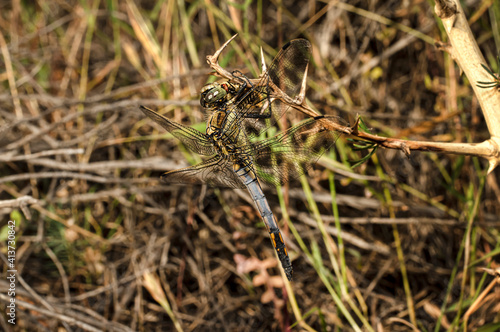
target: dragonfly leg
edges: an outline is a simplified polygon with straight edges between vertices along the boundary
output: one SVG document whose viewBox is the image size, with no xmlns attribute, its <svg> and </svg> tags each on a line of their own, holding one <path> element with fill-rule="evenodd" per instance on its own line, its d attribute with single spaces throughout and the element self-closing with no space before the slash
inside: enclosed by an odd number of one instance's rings
<svg viewBox="0 0 500 332">
<path fill-rule="evenodd" d="M 244 75 L 241 71 L 237 70 L 233 70 L 231 74 L 233 75 L 233 77 L 243 81 L 242 87 L 240 89 L 238 93 L 239 94 L 243 91 L 244 91 L 247 86 L 249 86 L 251 90 L 254 86 L 250 81 L 250 79 Z"/>
<path fill-rule="evenodd" d="M 250 80 L 250 79 L 243 74 L 238 70 L 235 70 L 231 73 L 234 77 L 239 79 L 244 82 L 241 86 L 236 95 L 236 96 L 240 96 L 245 89 L 249 86 L 248 90 L 243 96 L 240 100 L 243 100 L 251 93 L 254 88 L 254 84 Z M 270 93 L 269 80 L 267 80 L 266 85 L 266 89 L 268 92 L 264 95 L 266 95 L 267 103 L 266 112 L 257 114 L 251 113 L 245 115 L 245 118 L 262 119 L 266 119 L 271 118 L 272 114 L 272 109 L 271 111 L 272 103 L 270 97 Z M 257 102 L 260 103 L 260 101 Z"/>
<path fill-rule="evenodd" d="M 271 118 L 272 114 L 271 110 L 269 108 L 268 111 L 266 113 L 258 114 L 253 114 L 251 113 L 245 116 L 245 118 L 265 119 Z"/>
</svg>

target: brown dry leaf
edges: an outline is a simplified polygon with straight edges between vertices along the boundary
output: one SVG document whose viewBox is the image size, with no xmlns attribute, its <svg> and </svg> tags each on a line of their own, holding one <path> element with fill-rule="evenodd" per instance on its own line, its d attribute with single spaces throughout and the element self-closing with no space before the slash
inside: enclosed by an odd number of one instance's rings
<svg viewBox="0 0 500 332">
<path fill-rule="evenodd" d="M 251 257 L 252 258 L 248 258 L 245 256 L 240 254 L 236 254 L 232 257 L 237 265 L 237 272 L 242 274 L 251 272 L 256 270 L 260 268 L 260 262 L 257 258 Z"/>
<path fill-rule="evenodd" d="M 143 275 L 143 284 L 144 286 L 155 300 L 159 303 L 169 316 L 171 318 L 174 325 L 177 331 L 183 331 L 183 330 L 180 324 L 172 310 L 164 292 L 160 282 L 159 278 L 156 274 L 145 272 Z"/>
<path fill-rule="evenodd" d="M 282 277 L 280 276 L 270 276 L 269 279 L 268 284 L 273 287 L 276 288 L 280 288 L 284 287 L 284 282 Z"/>
<path fill-rule="evenodd" d="M 261 286 L 267 284 L 268 284 L 270 275 L 264 270 L 263 269 L 260 273 L 253 278 L 252 282 L 255 287 Z"/>
<path fill-rule="evenodd" d="M 272 288 L 267 288 L 267 290 L 262 294 L 261 298 L 261 302 L 265 304 L 270 302 L 277 296 Z"/>
<path fill-rule="evenodd" d="M 167 302 L 167 300 L 164 292 L 162 288 L 160 283 L 159 278 L 157 275 L 147 272 L 143 275 L 144 280 L 143 284 L 144 286 L 156 301 L 161 304 Z"/>
<path fill-rule="evenodd" d="M 255 257 L 246 258 L 248 257 L 240 254 L 236 254 L 232 257 L 236 263 L 241 266 L 242 270 L 244 267 L 243 274 L 258 269 L 266 269 L 274 267 L 278 264 L 275 258 L 268 258 L 264 260 L 261 260 Z"/>
</svg>

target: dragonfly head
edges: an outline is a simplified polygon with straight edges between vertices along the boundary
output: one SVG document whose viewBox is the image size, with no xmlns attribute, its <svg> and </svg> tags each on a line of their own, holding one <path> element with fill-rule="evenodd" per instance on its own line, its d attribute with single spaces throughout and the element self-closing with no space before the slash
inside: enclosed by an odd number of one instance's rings
<svg viewBox="0 0 500 332">
<path fill-rule="evenodd" d="M 201 93 L 200 102 L 201 106 L 205 108 L 212 108 L 217 106 L 221 106 L 227 99 L 228 91 L 228 87 L 226 83 L 221 84 L 217 83 L 211 83 L 206 85 L 201 89 Z"/>
</svg>

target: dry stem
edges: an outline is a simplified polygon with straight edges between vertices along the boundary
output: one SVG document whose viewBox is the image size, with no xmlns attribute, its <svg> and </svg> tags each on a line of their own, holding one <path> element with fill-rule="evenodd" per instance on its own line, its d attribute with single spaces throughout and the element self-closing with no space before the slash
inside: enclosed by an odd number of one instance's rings
<svg viewBox="0 0 500 332">
<path fill-rule="evenodd" d="M 491 151 L 490 155 L 477 154 L 478 156 L 485 157 L 490 162 L 488 173 L 492 171 L 500 162 L 500 91 L 495 88 L 491 88 L 487 89 L 478 87 L 477 83 L 481 81 L 491 81 L 491 77 L 484 69 L 481 65 L 487 65 L 473 36 L 465 16 L 459 2 L 455 0 L 441 0 L 436 1 L 435 12 L 441 18 L 451 44 L 448 50 L 467 77 L 481 106 L 491 137 L 490 139 L 480 144 Z"/>
</svg>

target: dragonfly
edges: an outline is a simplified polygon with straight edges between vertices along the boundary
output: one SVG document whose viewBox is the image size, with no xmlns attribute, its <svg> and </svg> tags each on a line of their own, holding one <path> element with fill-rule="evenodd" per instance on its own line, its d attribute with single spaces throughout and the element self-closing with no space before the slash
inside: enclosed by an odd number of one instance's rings
<svg viewBox="0 0 500 332">
<path fill-rule="evenodd" d="M 195 153 L 210 157 L 204 161 L 193 166 L 167 172 L 162 175 L 162 179 L 166 182 L 189 184 L 205 184 L 215 187 L 225 187 L 248 190 L 261 217 L 267 228 L 272 243 L 287 279 L 291 281 L 293 276 L 293 270 L 286 246 L 275 216 L 272 212 L 261 185 L 261 181 L 275 185 L 281 185 L 305 173 L 317 160 L 321 155 L 333 145 L 342 133 L 325 127 L 325 122 L 345 123 L 341 118 L 334 116 L 317 116 L 306 120 L 272 137 L 260 139 L 290 107 L 276 98 L 274 91 L 278 88 L 291 98 L 295 98 L 305 77 L 311 50 L 311 44 L 306 39 L 295 39 L 283 46 L 256 84 L 239 72 L 233 72 L 234 80 L 218 83 L 211 83 L 201 89 L 200 104 L 210 112 L 205 133 L 173 121 L 148 107 L 140 106 L 143 113 L 160 125 Z"/>
</svg>

